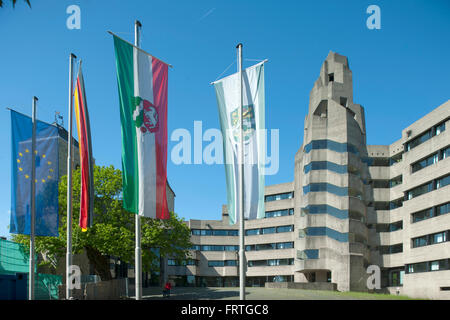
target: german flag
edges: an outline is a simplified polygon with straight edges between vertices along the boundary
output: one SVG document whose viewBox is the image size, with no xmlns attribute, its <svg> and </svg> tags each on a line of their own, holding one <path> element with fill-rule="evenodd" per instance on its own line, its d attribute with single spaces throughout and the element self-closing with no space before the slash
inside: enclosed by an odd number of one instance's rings
<svg viewBox="0 0 450 320">
<path fill-rule="evenodd" d="M 92 147 L 89 118 L 86 100 L 84 81 L 81 68 L 81 60 L 80 62 L 74 95 L 75 97 L 75 110 L 79 143 L 79 148 L 81 168 L 81 181 L 80 210 L 79 225 L 83 231 L 87 231 L 87 228 L 92 225 L 93 211 L 94 192 Z"/>
</svg>

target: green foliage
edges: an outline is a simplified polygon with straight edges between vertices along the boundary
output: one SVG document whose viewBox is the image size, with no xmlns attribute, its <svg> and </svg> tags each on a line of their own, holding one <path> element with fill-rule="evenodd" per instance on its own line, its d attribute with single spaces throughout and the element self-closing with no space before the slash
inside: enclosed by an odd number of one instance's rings
<svg viewBox="0 0 450 320">
<path fill-rule="evenodd" d="M 94 166 L 94 187 L 95 193 L 93 226 L 82 232 L 78 224 L 80 205 L 80 180 L 81 176 L 79 168 L 73 172 L 73 202 L 72 249 L 73 254 L 80 253 L 88 247 L 100 255 L 109 255 L 118 257 L 124 262 L 134 264 L 135 236 L 135 214 L 126 211 L 122 205 L 122 180 L 121 171 L 112 167 Z M 142 265 L 144 271 L 157 271 L 159 267 L 159 258 L 149 248 L 157 248 L 162 256 L 183 259 L 187 257 L 187 249 L 192 246 L 190 239 L 190 230 L 176 214 L 172 213 L 170 219 L 160 220 L 141 217 L 141 231 Z M 51 260 L 57 260 L 64 257 L 66 253 L 67 217 L 67 177 L 63 176 L 60 180 L 59 187 L 59 212 L 60 218 L 59 237 L 36 237 L 36 252 L 43 253 Z M 13 240 L 29 247 L 29 236 L 23 235 L 14 235 Z M 89 261 L 95 265 L 98 261 L 93 260 Z"/>
</svg>

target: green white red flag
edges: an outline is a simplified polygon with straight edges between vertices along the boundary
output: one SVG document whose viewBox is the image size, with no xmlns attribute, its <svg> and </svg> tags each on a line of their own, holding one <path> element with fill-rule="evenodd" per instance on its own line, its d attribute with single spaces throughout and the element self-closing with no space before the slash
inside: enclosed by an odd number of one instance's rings
<svg viewBox="0 0 450 320">
<path fill-rule="evenodd" d="M 137 47 L 114 35 L 114 41 L 119 92 L 122 139 L 122 167 L 123 189 L 123 205 L 126 210 L 147 217 L 161 219 L 169 219 L 166 193 L 167 173 L 167 103 L 168 81 L 168 65 Z"/>
</svg>

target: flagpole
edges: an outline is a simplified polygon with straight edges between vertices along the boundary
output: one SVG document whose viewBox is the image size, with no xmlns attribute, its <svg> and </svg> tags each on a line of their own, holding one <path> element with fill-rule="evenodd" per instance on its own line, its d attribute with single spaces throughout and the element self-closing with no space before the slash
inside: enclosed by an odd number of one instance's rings
<svg viewBox="0 0 450 320">
<path fill-rule="evenodd" d="M 142 265 L 141 242 L 141 227 L 139 211 L 138 210 L 135 217 L 135 300 L 141 300 L 142 296 Z M 139 32 L 142 25 L 137 19 L 135 22 L 135 46 L 139 48 L 140 44 L 140 34 Z"/>
<path fill-rule="evenodd" d="M 29 300 L 34 300 L 35 294 L 35 229 L 35 214 L 36 209 L 35 205 L 36 171 L 36 162 L 35 164 L 36 156 L 35 157 L 36 149 L 36 105 L 38 98 L 34 96 L 33 98 L 32 105 L 32 151 L 31 155 L 32 159 L 31 182 L 31 197 L 30 228 L 30 237 L 29 278 Z"/>
<path fill-rule="evenodd" d="M 245 275 L 245 244 L 244 235 L 245 231 L 244 226 L 244 177 L 243 175 L 244 165 L 243 122 L 243 112 L 242 79 L 242 43 L 239 43 L 237 46 L 239 83 L 239 97 L 240 131 L 240 163 L 241 169 L 239 172 L 239 204 L 239 234 L 240 238 L 239 245 L 239 266 L 240 288 L 240 300 L 245 300 L 245 281 L 246 283 Z"/>
<path fill-rule="evenodd" d="M 73 60 L 77 58 L 73 53 L 70 54 L 69 73 L 69 116 L 68 145 L 67 168 L 67 240 L 66 263 L 66 300 L 72 299 L 71 298 L 70 268 L 72 264 L 72 219 L 73 221 L 72 212 L 72 176 L 73 158 L 72 160 L 73 152 L 72 127 L 73 99 Z"/>
</svg>

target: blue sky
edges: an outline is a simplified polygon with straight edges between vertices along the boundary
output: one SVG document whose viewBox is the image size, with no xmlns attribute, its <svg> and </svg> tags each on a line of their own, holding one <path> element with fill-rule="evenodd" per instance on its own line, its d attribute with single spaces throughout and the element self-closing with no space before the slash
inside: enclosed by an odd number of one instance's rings
<svg viewBox="0 0 450 320">
<path fill-rule="evenodd" d="M 368 144 L 389 144 L 400 138 L 401 130 L 449 99 L 450 45 L 450 2 L 446 0 L 374 1 L 352 0 L 342 1 L 237 1 L 143 1 L 96 0 L 72 1 L 31 1 L 32 9 L 19 0 L 13 10 L 9 0 L 5 0 L 4 8 L 0 9 L 0 131 L 3 149 L 0 156 L 0 235 L 9 236 L 10 185 L 11 174 L 10 117 L 6 106 L 30 115 L 32 96 L 39 96 L 38 119 L 53 123 L 55 110 L 61 112 L 66 126 L 68 119 L 68 58 L 71 51 L 82 59 L 92 129 L 93 149 L 97 164 L 121 167 L 121 143 L 119 110 L 113 41 L 107 29 L 133 42 L 134 22 L 138 18 L 143 24 L 141 47 L 174 66 L 169 72 L 169 133 L 178 128 L 185 128 L 193 134 L 194 121 L 203 121 L 203 130 L 219 127 L 215 94 L 210 82 L 216 79 L 236 58 L 235 45 L 241 41 L 244 45 L 244 59 L 270 59 L 265 68 L 266 86 L 266 128 L 280 130 L 280 169 L 278 174 L 266 177 L 266 185 L 293 181 L 294 155 L 302 143 L 303 121 L 308 108 L 309 94 L 323 61 L 331 50 L 348 57 L 354 84 L 354 101 L 365 107 Z M 220 219 L 221 206 L 226 203 L 225 173 L 222 165 L 176 165 L 171 162 L 169 153 L 168 178 L 176 194 L 175 212 L 187 219 Z M 366 27 L 367 7 L 373 3 L 381 8 L 381 30 L 370 30 Z M 66 27 L 67 7 L 74 4 L 81 8 L 81 30 L 70 30 Z M 244 67 L 250 66 L 254 61 L 244 60 Z M 169 152 L 177 142 L 169 142 Z M 234 72 L 235 64 L 226 74 Z"/>
</svg>

